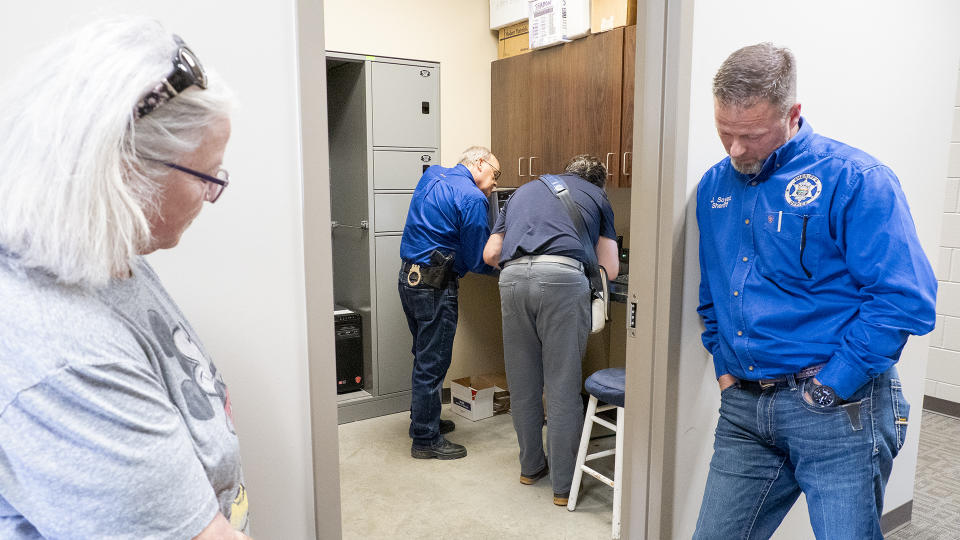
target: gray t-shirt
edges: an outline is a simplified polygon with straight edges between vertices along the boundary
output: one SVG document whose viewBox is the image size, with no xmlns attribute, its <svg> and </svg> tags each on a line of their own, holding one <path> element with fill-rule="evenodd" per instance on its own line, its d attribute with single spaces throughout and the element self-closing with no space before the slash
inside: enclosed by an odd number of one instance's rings
<svg viewBox="0 0 960 540">
<path fill-rule="evenodd" d="M 0 249 L 0 538 L 181 539 L 197 536 L 220 511 L 239 531 L 247 528 L 247 501 L 229 395 L 221 377 L 194 332 L 149 265 L 141 258 L 134 263 L 133 276 L 94 291 L 62 285 L 43 271 L 22 269 L 16 258 Z"/>
</svg>

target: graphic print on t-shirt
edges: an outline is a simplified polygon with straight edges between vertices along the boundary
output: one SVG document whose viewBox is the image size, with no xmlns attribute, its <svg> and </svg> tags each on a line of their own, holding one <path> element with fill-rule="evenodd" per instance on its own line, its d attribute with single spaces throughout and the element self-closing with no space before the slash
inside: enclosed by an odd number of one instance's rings
<svg viewBox="0 0 960 540">
<path fill-rule="evenodd" d="M 209 361 L 190 337 L 183 324 L 179 323 L 171 330 L 161 316 L 153 310 L 149 310 L 148 314 L 151 326 L 157 339 L 166 355 L 176 359 L 187 377 L 179 386 L 190 415 L 197 420 L 210 420 L 216 415 L 210 398 L 216 396 L 224 409 L 227 425 L 231 433 L 235 433 L 228 391 L 213 363 Z"/>
<path fill-rule="evenodd" d="M 229 518 L 231 525 L 234 529 L 243 531 L 247 529 L 248 521 L 248 501 L 246 491 L 244 486 L 241 483 L 237 489 L 236 496 L 231 506 L 231 510 Z"/>
</svg>

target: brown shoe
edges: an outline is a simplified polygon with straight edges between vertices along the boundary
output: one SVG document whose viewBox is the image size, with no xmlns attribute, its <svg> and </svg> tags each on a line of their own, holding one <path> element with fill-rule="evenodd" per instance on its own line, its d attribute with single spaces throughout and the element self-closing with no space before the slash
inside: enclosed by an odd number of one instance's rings
<svg viewBox="0 0 960 540">
<path fill-rule="evenodd" d="M 553 498 L 553 503 L 558 506 L 567 506 L 569 498 L 569 492 L 561 494 L 554 493 Z"/>
<path fill-rule="evenodd" d="M 524 485 L 531 485 L 535 483 L 540 479 L 548 475 L 548 466 L 544 464 L 544 467 L 539 471 L 531 475 L 525 475 L 521 473 L 520 478 L 520 483 Z"/>
</svg>

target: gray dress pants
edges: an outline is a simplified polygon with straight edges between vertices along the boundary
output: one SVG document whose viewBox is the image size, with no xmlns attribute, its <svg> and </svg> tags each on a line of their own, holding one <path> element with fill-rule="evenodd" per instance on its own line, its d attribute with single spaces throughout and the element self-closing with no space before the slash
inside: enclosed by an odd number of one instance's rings
<svg viewBox="0 0 960 540">
<path fill-rule="evenodd" d="M 503 321 L 503 336 L 505 363 L 511 401 L 511 411 L 520 449 L 521 475 L 528 476 L 541 471 L 549 455 L 550 477 L 554 493 L 566 494 L 570 489 L 584 416 L 581 396 L 581 361 L 586 349 L 591 320 L 589 283 L 583 272 L 572 266 L 551 262 L 523 262 L 507 266 L 500 274 L 499 283 Z M 548 427 L 546 457 L 544 453 L 542 431 L 544 423 L 543 396 L 544 388 L 546 393 Z"/>
</svg>

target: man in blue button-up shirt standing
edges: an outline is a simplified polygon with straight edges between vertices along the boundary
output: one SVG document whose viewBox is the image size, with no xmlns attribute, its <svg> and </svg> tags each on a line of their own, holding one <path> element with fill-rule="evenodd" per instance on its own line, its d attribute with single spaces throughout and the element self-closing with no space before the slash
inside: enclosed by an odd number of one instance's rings
<svg viewBox="0 0 960 540">
<path fill-rule="evenodd" d="M 909 410 L 894 366 L 910 334 L 919 335 L 932 331 L 935 319 L 936 279 L 922 249 L 899 180 L 889 168 L 862 151 L 814 133 L 796 101 L 796 68 L 791 51 L 765 43 L 736 50 L 722 65 L 714 78 L 715 118 L 718 133 L 728 156 L 704 174 L 697 195 L 701 275 L 699 312 L 705 325 L 702 341 L 712 356 L 722 398 L 712 461 L 694 539 L 769 538 L 803 491 L 816 538 L 883 539 L 880 527 L 884 489 L 896 454 L 904 442 Z"/>
<path fill-rule="evenodd" d="M 458 278 L 469 272 L 488 273 L 493 270 L 483 262 L 482 251 L 489 236 L 488 197 L 495 187 L 500 173 L 498 160 L 487 147 L 473 146 L 464 151 L 457 166 L 450 168 L 433 166 L 425 171 L 413 193 L 400 246 L 401 265 L 398 287 L 401 302 L 413 339 L 414 364 L 412 376 L 410 436 L 413 440 L 410 454 L 415 458 L 457 459 L 467 456 L 464 446 L 447 441 L 443 435 L 455 429 L 453 421 L 441 419 L 441 388 L 450 364 L 458 314 Z"/>
</svg>

